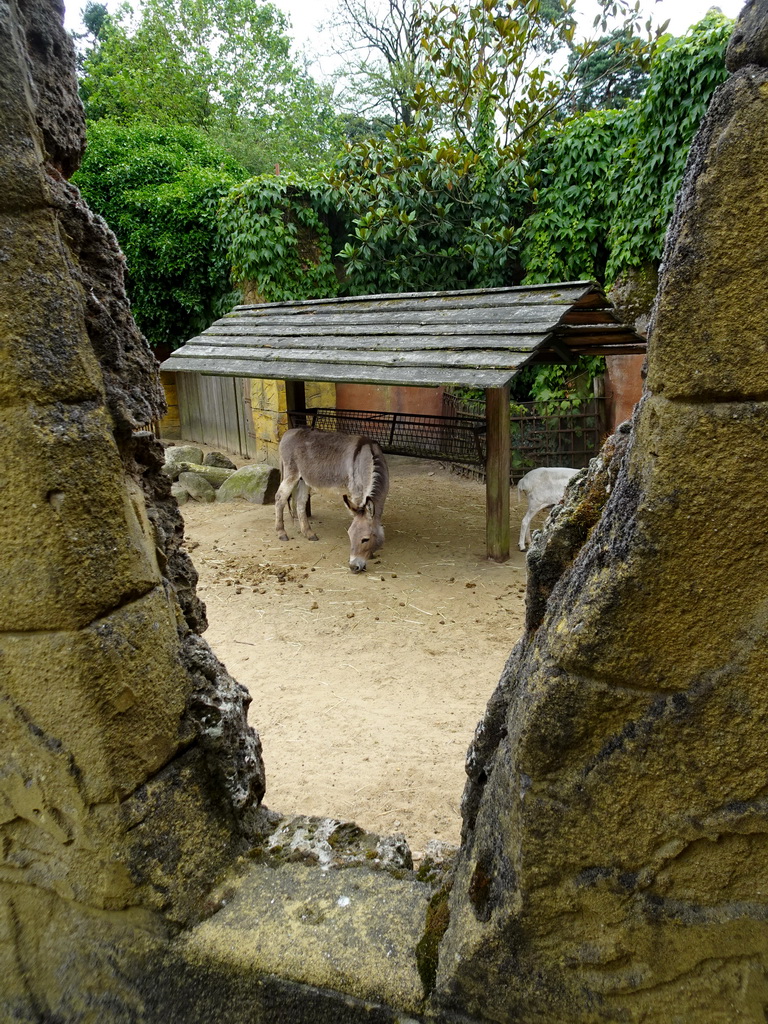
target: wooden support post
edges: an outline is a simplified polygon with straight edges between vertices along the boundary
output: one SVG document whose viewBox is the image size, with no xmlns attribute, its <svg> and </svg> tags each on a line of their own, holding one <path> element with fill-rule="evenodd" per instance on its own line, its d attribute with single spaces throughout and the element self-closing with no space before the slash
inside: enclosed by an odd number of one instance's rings
<svg viewBox="0 0 768 1024">
<path fill-rule="evenodd" d="M 486 464 L 486 534 L 487 556 L 495 561 L 504 562 L 509 558 L 510 548 L 510 462 L 509 385 L 501 388 L 486 389 L 486 441 L 487 445 Z"/>
</svg>

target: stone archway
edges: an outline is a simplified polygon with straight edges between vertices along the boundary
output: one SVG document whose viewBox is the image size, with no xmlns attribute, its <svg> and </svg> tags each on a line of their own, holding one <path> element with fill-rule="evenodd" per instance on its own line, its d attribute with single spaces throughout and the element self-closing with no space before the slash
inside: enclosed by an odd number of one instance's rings
<svg viewBox="0 0 768 1024">
<path fill-rule="evenodd" d="M 194 593 L 195 571 L 179 549 L 181 527 L 152 437 L 132 430 L 158 416 L 162 403 L 156 369 L 127 312 L 115 242 L 67 183 L 84 143 L 70 51 L 56 6 L 40 1 L 0 11 L 0 65 L 6 189 L 0 199 L 0 314 L 4 343 L 0 398 L 3 575 L 0 584 L 3 763 L 0 773 L 0 970 L 4 1015 L 17 1021 L 393 1021 L 398 1020 L 570 1022 L 763 1020 L 768 1002 L 768 882 L 766 871 L 766 548 L 763 523 L 768 383 L 765 351 L 768 113 L 766 3 L 749 4 L 728 50 L 732 79 L 717 93 L 693 150 L 668 240 L 651 337 L 647 391 L 629 432 L 612 437 L 575 500 L 563 508 L 530 557 L 528 632 L 509 662 L 470 750 L 463 843 L 450 896 L 400 867 L 388 873 L 386 844 L 308 821 L 304 845 L 332 851 L 334 870 L 296 860 L 256 810 L 264 788 L 258 738 L 244 726 L 246 696 L 200 640 L 205 614 Z"/>
</svg>

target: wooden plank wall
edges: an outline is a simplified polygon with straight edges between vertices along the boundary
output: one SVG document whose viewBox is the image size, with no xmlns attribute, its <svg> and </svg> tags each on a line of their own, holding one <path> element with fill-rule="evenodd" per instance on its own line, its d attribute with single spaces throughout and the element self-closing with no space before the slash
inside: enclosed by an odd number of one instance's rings
<svg viewBox="0 0 768 1024">
<path fill-rule="evenodd" d="M 237 377 L 210 376 L 194 373 L 177 373 L 177 382 L 181 435 L 185 440 L 194 441 L 243 456 L 253 457 L 255 453 L 254 436 L 250 402 L 246 403 L 245 396 L 249 391 L 250 380 Z"/>
</svg>

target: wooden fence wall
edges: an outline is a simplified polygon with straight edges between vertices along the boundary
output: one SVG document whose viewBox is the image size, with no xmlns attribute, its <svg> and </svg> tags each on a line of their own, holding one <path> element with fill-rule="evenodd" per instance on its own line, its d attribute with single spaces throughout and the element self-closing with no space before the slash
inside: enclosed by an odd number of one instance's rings
<svg viewBox="0 0 768 1024">
<path fill-rule="evenodd" d="M 181 428 L 181 437 L 251 458 L 257 453 L 250 399 L 250 379 L 235 377 L 210 376 L 194 373 L 176 373 L 176 380 Z"/>
</svg>

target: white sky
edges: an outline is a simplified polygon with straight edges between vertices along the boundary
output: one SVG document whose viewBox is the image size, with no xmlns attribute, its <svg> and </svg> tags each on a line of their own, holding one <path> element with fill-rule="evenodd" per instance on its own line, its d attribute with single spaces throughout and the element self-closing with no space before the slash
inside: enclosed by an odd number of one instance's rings
<svg viewBox="0 0 768 1024">
<path fill-rule="evenodd" d="M 335 7 L 335 0 L 275 0 L 276 4 L 289 15 L 293 26 L 293 35 L 297 45 L 304 46 L 308 54 L 316 59 L 316 64 L 323 73 L 329 73 L 336 64 L 335 59 L 328 60 L 327 54 L 330 48 L 324 44 L 323 34 L 318 31 L 318 26 L 328 17 Z M 744 0 L 640 0 L 644 23 L 650 15 L 657 25 L 669 19 L 668 31 L 676 35 L 682 35 L 693 24 L 699 21 L 712 6 L 717 6 L 727 17 L 736 18 L 742 9 Z M 593 12 L 585 21 L 585 34 L 592 32 Z M 585 9 L 591 5 L 585 4 Z"/>
<path fill-rule="evenodd" d="M 287 13 L 293 26 L 293 37 L 298 47 L 303 47 L 313 61 L 312 70 L 319 77 L 330 74 L 339 64 L 338 58 L 331 55 L 327 38 L 317 28 L 330 14 L 335 6 L 335 0 L 274 0 L 275 4 Z M 670 19 L 669 31 L 677 36 L 683 34 L 689 26 L 699 21 L 712 6 L 717 6 L 728 17 L 737 18 L 745 0 L 641 0 L 644 22 L 650 14 L 656 25 Z M 66 6 L 65 24 L 67 28 L 80 29 L 80 11 L 85 5 L 86 0 L 65 0 Z M 591 34 L 591 22 L 593 15 L 585 20 L 585 33 Z M 106 0 L 108 7 L 112 9 L 118 6 L 118 0 Z"/>
</svg>

